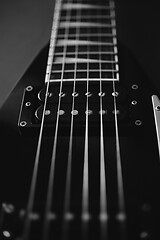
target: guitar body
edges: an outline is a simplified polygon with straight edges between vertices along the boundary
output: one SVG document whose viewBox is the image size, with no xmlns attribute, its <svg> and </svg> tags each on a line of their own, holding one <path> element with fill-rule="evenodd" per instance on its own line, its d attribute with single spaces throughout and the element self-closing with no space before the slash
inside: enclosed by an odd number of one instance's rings
<svg viewBox="0 0 160 240">
<path fill-rule="evenodd" d="M 116 136 L 114 112 L 113 99 L 113 87 L 111 82 L 104 83 L 106 97 L 103 102 L 106 110 L 103 121 L 104 163 L 102 168 L 102 160 L 101 123 L 97 107 L 100 101 L 95 99 L 89 106 L 93 112 L 93 119 L 91 114 L 88 121 L 88 137 L 87 154 L 85 151 L 86 137 L 85 113 L 82 119 L 78 119 L 79 115 L 75 116 L 73 127 L 71 159 L 69 156 L 71 117 L 67 112 L 71 112 L 71 104 L 64 102 L 66 120 L 61 115 L 59 120 L 54 171 L 54 180 L 52 196 L 52 205 L 50 211 L 50 220 L 47 234 L 45 240 L 52 239 L 60 240 L 65 238 L 70 240 L 74 239 L 81 240 L 87 239 L 127 240 L 150 239 L 154 240 L 159 239 L 160 196 L 159 192 L 160 176 L 160 166 L 155 122 L 151 96 L 157 93 L 127 49 L 119 42 L 118 47 L 119 55 L 120 81 L 115 83 L 116 88 L 119 93 L 117 97 L 117 107 L 121 110 L 118 119 L 118 127 L 120 150 L 121 169 L 123 185 L 119 185 L 121 181 L 117 161 Z M 44 82 L 48 52 L 47 45 L 36 58 L 13 91 L 1 110 L 0 141 L 1 152 L 0 171 L 0 201 L 2 206 L 1 215 L 1 239 L 11 239 L 40 240 L 43 233 L 48 186 L 53 157 L 53 152 L 56 128 L 56 118 L 48 119 L 44 126 L 43 137 L 41 143 L 41 154 L 39 158 L 38 174 L 34 201 L 30 223 L 30 230 L 29 237 L 25 238 L 23 231 L 25 227 L 25 220 L 32 176 L 35 162 L 40 126 L 40 121 L 36 116 L 41 113 L 37 111 L 43 101 L 38 99 L 38 92 L 45 87 Z M 86 153 L 88 157 L 88 201 L 89 217 L 86 212 L 85 187 L 84 173 Z M 95 82 L 92 86 L 93 97 L 98 96 L 99 90 Z M 76 101 L 76 107 L 80 109 L 85 110 L 85 105 L 82 99 L 80 103 Z M 79 88 L 85 96 L 86 89 L 85 85 L 81 84 Z M 27 121 L 26 127 L 21 125 L 21 121 Z M 32 91 L 25 90 L 29 86 L 33 87 Z M 71 165 L 71 173 L 67 176 L 68 170 Z M 51 102 L 49 106 L 54 107 L 55 102 Z M 25 106 L 26 100 L 32 104 Z M 102 191 L 106 185 L 106 194 Z"/>
</svg>

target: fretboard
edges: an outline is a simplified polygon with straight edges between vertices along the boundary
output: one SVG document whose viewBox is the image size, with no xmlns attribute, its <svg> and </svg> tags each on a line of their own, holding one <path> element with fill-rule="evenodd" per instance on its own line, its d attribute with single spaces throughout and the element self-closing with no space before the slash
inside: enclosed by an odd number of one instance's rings
<svg viewBox="0 0 160 240">
<path fill-rule="evenodd" d="M 115 15 L 115 9 L 114 2 L 111 0 L 90 1 L 92 0 L 61 0 L 56 3 L 50 42 L 50 46 L 47 69 L 45 82 L 52 81 L 83 81 L 87 80 L 96 81 L 100 80 L 107 81 L 119 81 L 119 74 L 117 50 L 116 26 Z"/>
</svg>

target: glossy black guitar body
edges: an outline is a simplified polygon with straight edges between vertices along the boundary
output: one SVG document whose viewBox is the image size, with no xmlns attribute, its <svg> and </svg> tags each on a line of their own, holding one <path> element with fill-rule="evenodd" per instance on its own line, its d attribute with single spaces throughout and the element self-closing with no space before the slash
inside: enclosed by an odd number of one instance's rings
<svg viewBox="0 0 160 240">
<path fill-rule="evenodd" d="M 120 71 L 120 83 L 116 83 L 116 86 L 119 90 L 118 103 L 122 108 L 118 122 L 124 191 L 126 220 L 117 218 L 118 211 L 117 177 L 114 117 L 104 120 L 105 162 L 106 174 L 108 221 L 106 222 L 107 236 L 105 239 L 114 240 L 126 239 L 130 240 L 147 239 L 158 240 L 160 237 L 159 230 L 160 206 L 159 208 L 160 174 L 159 159 L 153 109 L 151 99 L 152 94 L 157 94 L 148 81 L 143 73 L 125 48 L 120 45 L 119 49 Z M 45 69 L 48 50 L 48 45 L 38 56 L 18 84 L 1 110 L 0 141 L 1 152 L 0 171 L 0 202 L 2 203 L 1 218 L 1 239 L 19 239 L 23 232 L 23 225 L 25 214 L 21 209 L 26 209 L 28 198 L 38 139 L 38 131 L 34 129 L 39 128 L 40 123 L 34 114 L 35 110 L 42 104 L 38 99 L 37 94 L 44 86 Z M 85 135 L 85 123 L 83 119 L 79 121 L 75 121 L 73 136 L 73 146 L 71 182 L 71 211 L 74 215 L 73 219 L 69 220 L 68 239 L 83 240 L 83 233 L 82 228 L 83 222 L 81 219 L 82 191 Z M 50 224 L 49 239 L 59 240 L 63 234 L 63 219 L 64 199 L 70 128 L 70 115 L 67 120 L 63 121 L 60 120 L 55 171 L 52 212 L 56 214 L 56 219 L 52 219 Z M 99 219 L 100 205 L 100 146 L 100 122 L 97 117 L 89 126 L 89 210 L 91 217 L 88 223 L 88 239 L 95 239 L 99 240 L 103 239 L 100 229 L 102 224 Z M 34 204 L 34 213 L 40 214 L 32 218 L 31 228 L 31 233 L 28 240 L 40 240 L 43 232 L 43 220 L 47 191 L 49 173 L 55 129 L 55 118 L 53 123 L 49 121 L 45 126 L 44 134 L 40 159 L 38 179 Z M 30 98 L 31 106 L 21 107 L 23 93 L 26 86 L 33 86 L 33 90 L 29 91 L 25 91 L 25 97 Z M 18 127 L 18 120 L 21 111 L 20 121 L 32 121 L 26 126 Z M 113 107 L 111 91 L 109 98 L 106 102 L 108 109 Z M 99 90 L 96 85 L 92 87 L 98 97 Z M 123 233 L 122 227 L 124 220 L 126 225 L 125 237 Z M 106 89 L 112 89 L 112 83 L 106 83 Z M 86 89 L 82 83 L 81 89 L 85 94 Z M 94 103 L 92 111 L 98 114 L 94 108 Z M 24 115 L 27 119 L 21 119 Z"/>
</svg>

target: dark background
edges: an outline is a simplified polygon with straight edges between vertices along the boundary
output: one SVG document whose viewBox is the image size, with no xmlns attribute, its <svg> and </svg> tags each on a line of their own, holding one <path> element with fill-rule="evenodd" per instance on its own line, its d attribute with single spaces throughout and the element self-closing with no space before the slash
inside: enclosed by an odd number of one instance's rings
<svg viewBox="0 0 160 240">
<path fill-rule="evenodd" d="M 5 1 L 1 0 L 0 3 L 0 106 L 1 106 L 13 88 L 40 50 L 44 46 L 48 43 L 50 36 L 50 32 L 52 21 L 52 17 L 54 5 L 54 0 L 11 0 Z M 160 12 L 159 1 L 129 0 L 116 0 L 116 1 L 118 35 L 119 40 L 130 49 L 131 52 L 139 63 L 148 77 L 160 92 Z"/>
</svg>

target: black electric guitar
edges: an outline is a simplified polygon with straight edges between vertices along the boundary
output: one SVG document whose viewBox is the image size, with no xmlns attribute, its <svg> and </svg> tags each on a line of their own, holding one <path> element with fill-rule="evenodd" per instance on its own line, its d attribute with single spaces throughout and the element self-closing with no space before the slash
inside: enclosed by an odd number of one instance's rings
<svg viewBox="0 0 160 240">
<path fill-rule="evenodd" d="M 145 239 L 156 240 L 160 239 L 160 163 L 159 159 L 160 141 L 160 105 L 157 93 L 145 76 L 125 47 L 118 41 L 116 25 L 116 7 L 113 0 L 56 0 L 51 35 L 50 44 L 42 50 L 16 87 L 2 108 L 0 119 L 0 149 L 1 154 L 0 167 L 0 201 L 1 205 L 0 220 L 0 239 L 25 240 L 137 240 Z"/>
</svg>

